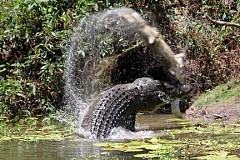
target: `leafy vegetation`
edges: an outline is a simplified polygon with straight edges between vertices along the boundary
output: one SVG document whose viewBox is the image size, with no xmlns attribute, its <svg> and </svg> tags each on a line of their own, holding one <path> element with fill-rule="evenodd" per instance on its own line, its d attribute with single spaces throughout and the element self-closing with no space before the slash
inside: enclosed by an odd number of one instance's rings
<svg viewBox="0 0 240 160">
<path fill-rule="evenodd" d="M 66 43 L 68 34 L 70 33 L 74 23 L 87 14 L 97 9 L 97 4 L 95 1 L 75 0 L 68 1 L 62 0 L 59 1 L 55 0 L 3 0 L 0 3 L 1 14 L 0 12 L 0 84 L 0 115 L 4 115 L 11 118 L 51 113 L 60 105 L 63 92 L 63 80 L 62 76 L 63 70 L 63 61 L 64 57 L 63 50 Z"/>
<path fill-rule="evenodd" d="M 240 59 L 239 55 L 240 51 L 238 45 L 239 47 L 240 41 L 239 33 L 240 28 L 223 25 L 209 21 L 205 18 L 208 16 L 216 20 L 219 20 L 223 22 L 235 22 L 239 24 L 240 14 L 240 1 L 236 0 L 228 4 L 228 5 L 222 1 L 203 1 L 199 4 L 193 1 L 191 7 L 188 11 L 187 21 L 188 25 L 186 31 L 182 34 L 185 40 L 184 44 L 185 43 L 188 47 L 188 63 L 189 79 L 192 83 L 198 92 L 205 91 L 203 90 L 211 89 L 219 84 L 230 80 L 230 78 L 239 76 L 239 59 Z"/>
<path fill-rule="evenodd" d="M 41 120 L 37 118 L 33 118 L 29 117 L 19 121 L 19 122 L 12 124 L 8 122 L 1 120 L 0 121 L 0 142 L 3 141 L 15 140 L 29 142 L 34 142 L 42 140 L 52 140 L 57 141 L 69 139 L 67 140 L 74 138 L 74 132 L 67 127 L 60 123 L 53 120 L 54 119 L 46 118 Z"/>
<path fill-rule="evenodd" d="M 152 24 L 158 27 L 168 43 L 178 52 L 179 46 L 182 50 L 186 45 L 187 57 L 187 73 L 188 81 L 194 86 L 196 93 L 200 93 L 205 90 L 210 89 L 234 76 L 239 77 L 239 53 L 240 35 L 239 28 L 235 27 L 211 22 L 206 19 L 206 15 L 213 19 L 228 22 L 240 23 L 240 1 L 238 0 L 220 2 L 216 0 L 211 1 L 201 0 L 182 1 L 154 0 L 146 1 L 124 0 L 110 1 L 104 0 L 101 1 L 91 0 L 3 0 L 0 3 L 0 93 L 0 116 L 5 116 L 12 119 L 27 116 L 43 115 L 54 112 L 61 104 L 63 92 L 63 72 L 64 50 L 68 37 L 74 25 L 81 18 L 93 12 L 107 8 L 123 6 L 131 7 L 141 13 Z"/>
<path fill-rule="evenodd" d="M 239 48 L 240 40 L 240 27 L 235 27 L 211 21 L 210 21 L 205 17 L 210 17 L 215 20 L 223 22 L 228 22 L 240 24 L 240 0 L 226 1 L 221 1 L 215 0 L 211 1 L 205 0 L 195 1 L 197 0 L 185 1 L 179 0 L 174 2 L 165 0 L 149 1 L 130 1 L 119 0 L 116 2 L 128 4 L 139 12 L 144 14 L 144 17 L 152 24 L 158 27 L 158 28 L 164 36 L 167 42 L 176 53 L 184 51 L 187 55 L 186 74 L 188 81 L 195 87 L 195 94 L 197 94 L 214 87 L 229 80 L 233 77 L 239 77 L 240 64 L 239 60 L 240 58 L 239 54 L 240 52 Z M 110 4 L 114 6 L 114 2 L 110 1 Z"/>
<path fill-rule="evenodd" d="M 48 119 L 40 120 L 37 116 L 55 112 L 62 104 L 63 87 L 64 51 L 67 44 L 69 34 L 76 23 L 83 17 L 96 11 L 108 8 L 123 6 L 131 7 L 141 13 L 150 23 L 158 28 L 164 36 L 165 40 L 170 44 L 173 50 L 177 53 L 186 47 L 187 57 L 186 73 L 188 81 L 195 87 L 195 95 L 211 89 L 233 77 L 238 79 L 219 86 L 214 91 L 210 91 L 197 102 L 200 106 L 207 103 L 211 104 L 223 99 L 228 99 L 235 95 L 239 95 L 239 84 L 240 56 L 240 28 L 211 21 L 205 17 L 224 22 L 240 24 L 240 1 L 194 0 L 185 1 L 155 0 L 144 1 L 140 0 L 17 0 L 0 0 L 0 7 L 0 122 L 0 142 L 12 140 L 36 142 L 42 140 L 63 140 L 72 138 L 73 132 L 67 128 L 60 127 Z M 218 124 L 216 125 L 195 125 L 181 129 L 165 130 L 163 135 L 149 140 L 138 140 L 130 142 L 95 144 L 104 148 L 103 155 L 112 152 L 132 152 L 137 157 L 152 159 L 156 158 L 161 159 L 182 159 L 192 157 L 200 159 L 239 159 L 239 124 L 227 125 Z M 18 123 L 11 124 L 12 120 L 18 120 Z M 22 117 L 28 117 L 24 119 L 18 119 Z M 99 157 L 88 157 L 98 159 Z"/>
</svg>

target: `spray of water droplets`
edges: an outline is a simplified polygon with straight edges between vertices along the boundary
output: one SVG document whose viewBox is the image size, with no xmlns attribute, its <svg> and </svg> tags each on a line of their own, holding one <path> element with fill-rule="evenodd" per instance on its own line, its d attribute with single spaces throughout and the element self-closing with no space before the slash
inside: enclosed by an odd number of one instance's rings
<svg viewBox="0 0 240 160">
<path fill-rule="evenodd" d="M 118 9 L 108 10 L 83 18 L 74 29 L 72 34 L 70 38 L 69 45 L 66 54 L 65 69 L 64 73 L 65 83 L 65 94 L 66 104 L 65 109 L 66 115 L 75 117 L 77 122 L 80 122 L 88 105 L 92 99 L 101 89 L 104 86 L 96 80 L 96 69 L 103 59 L 105 57 L 116 55 L 122 53 L 122 51 L 132 45 L 136 44 L 140 39 L 139 32 L 139 28 L 146 23 L 134 10 L 126 8 L 120 8 Z M 137 19 L 131 19 L 131 17 L 126 17 L 126 15 L 130 15 Z"/>
</svg>

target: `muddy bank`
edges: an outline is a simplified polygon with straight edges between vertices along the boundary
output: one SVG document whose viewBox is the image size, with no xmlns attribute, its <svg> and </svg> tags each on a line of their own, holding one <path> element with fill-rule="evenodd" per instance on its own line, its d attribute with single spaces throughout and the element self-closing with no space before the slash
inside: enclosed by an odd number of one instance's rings
<svg viewBox="0 0 240 160">
<path fill-rule="evenodd" d="M 235 123 L 240 122 L 240 95 L 236 96 L 235 96 L 230 99 L 226 101 L 221 101 L 217 102 L 214 104 L 207 105 L 205 106 L 199 107 L 194 104 L 186 111 L 186 115 L 185 116 L 187 119 L 194 120 L 214 121 Z"/>
</svg>

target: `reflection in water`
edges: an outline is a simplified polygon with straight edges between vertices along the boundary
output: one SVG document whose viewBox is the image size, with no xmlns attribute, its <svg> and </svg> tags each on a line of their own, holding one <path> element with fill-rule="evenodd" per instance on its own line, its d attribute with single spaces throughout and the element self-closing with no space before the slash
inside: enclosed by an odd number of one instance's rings
<svg viewBox="0 0 240 160">
<path fill-rule="evenodd" d="M 170 129 L 181 128 L 189 124 L 190 126 L 191 124 L 191 123 L 183 119 L 177 119 L 174 115 L 170 114 L 155 114 L 153 115 L 138 115 L 137 118 L 136 122 L 137 120 L 136 126 L 137 130 L 152 130 L 156 131 L 166 129 Z"/>
<path fill-rule="evenodd" d="M 100 154 L 103 152 L 101 147 L 94 146 L 94 143 L 98 143 L 95 141 L 93 141 L 76 137 L 75 141 L 64 140 L 66 141 L 46 141 L 48 140 L 42 141 L 33 142 L 13 141 L 6 141 L 0 142 L 0 160 L 65 160 L 82 159 L 91 155 L 101 157 L 101 159 L 111 159 L 114 155 L 119 159 L 133 159 L 133 153 L 129 153 L 115 152 L 111 151 L 109 156 Z M 174 122 L 165 119 L 174 118 L 172 115 L 140 115 L 137 119 L 137 123 L 138 127 L 137 127 L 139 131 L 135 133 L 134 132 L 120 131 L 120 133 L 118 129 L 112 133 L 112 138 L 119 141 L 127 141 L 123 139 L 143 138 L 155 136 L 157 134 L 154 132 L 162 132 L 160 131 L 150 131 L 149 128 L 154 130 L 159 129 L 164 129 L 178 126 L 175 121 L 175 126 L 174 126 Z M 139 127 L 143 125 L 145 127 Z M 94 159 L 93 157 L 88 159 Z"/>
<path fill-rule="evenodd" d="M 84 157 L 89 155 L 89 153 L 94 153 L 99 156 L 100 150 L 98 147 L 93 147 L 93 143 L 92 142 L 82 141 L 49 141 L 29 142 L 25 142 L 11 141 L 4 143 L 6 142 L 1 143 L 0 152 L 1 152 L 0 157 L 1 160 L 61 160 L 66 159 L 79 158 Z"/>
</svg>

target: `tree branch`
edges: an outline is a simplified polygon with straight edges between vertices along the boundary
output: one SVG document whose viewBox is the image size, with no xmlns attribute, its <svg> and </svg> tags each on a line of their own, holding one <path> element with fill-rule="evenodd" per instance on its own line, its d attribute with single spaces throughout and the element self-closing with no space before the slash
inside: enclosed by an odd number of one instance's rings
<svg viewBox="0 0 240 160">
<path fill-rule="evenodd" d="M 206 19 L 209 21 L 209 22 L 220 25 L 224 25 L 229 26 L 236 27 L 240 28 L 240 24 L 238 23 L 229 22 L 223 21 L 215 20 L 211 18 L 207 15 L 206 15 L 202 17 Z"/>
</svg>

